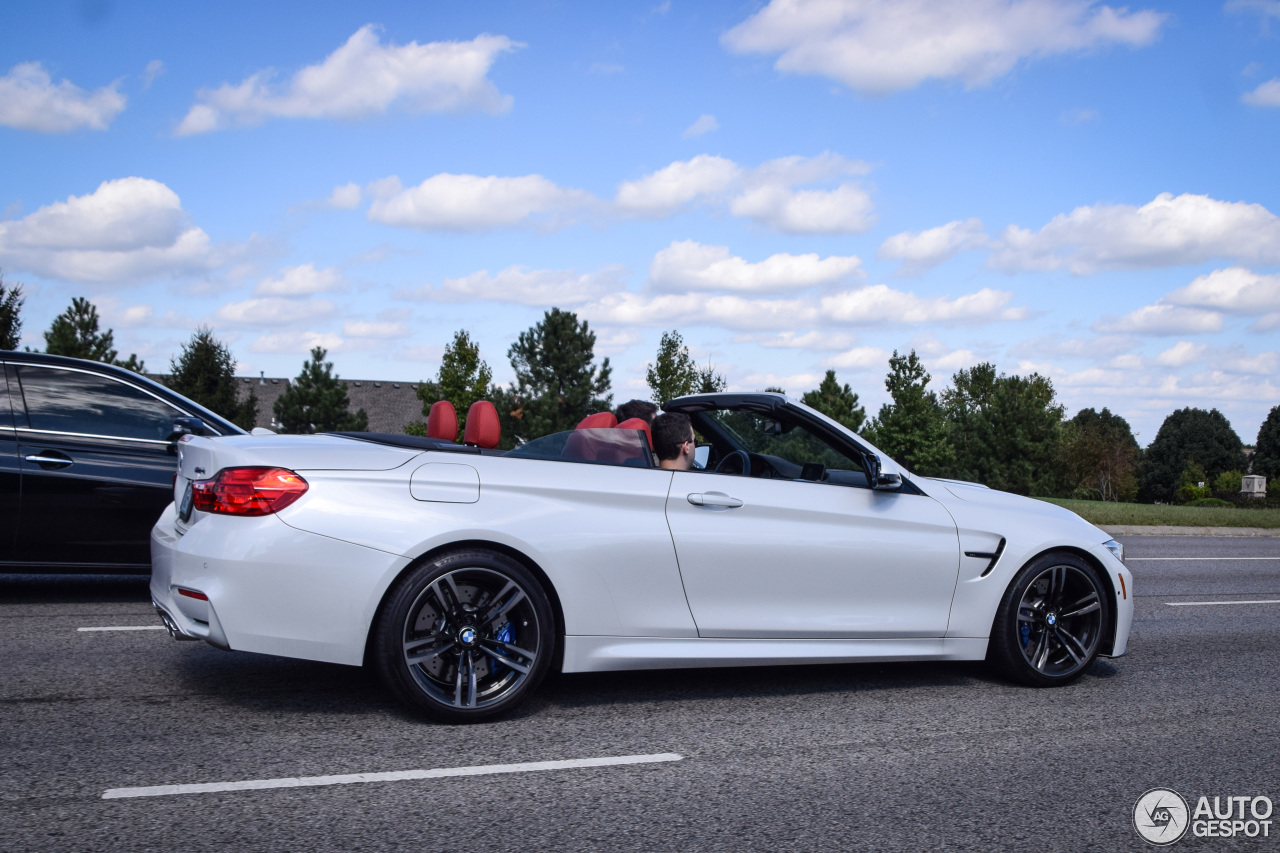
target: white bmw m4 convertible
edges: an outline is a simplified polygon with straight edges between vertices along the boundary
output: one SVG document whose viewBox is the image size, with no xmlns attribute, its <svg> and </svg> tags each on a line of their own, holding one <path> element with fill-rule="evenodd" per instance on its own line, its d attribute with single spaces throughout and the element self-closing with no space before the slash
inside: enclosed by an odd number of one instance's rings
<svg viewBox="0 0 1280 853">
<path fill-rule="evenodd" d="M 477 403 L 467 417 L 465 441 L 362 433 L 295 436 L 183 437 L 173 503 L 153 529 L 151 593 L 170 634 L 227 649 L 376 668 L 394 693 L 425 715 L 452 722 L 488 719 L 520 704 L 553 666 L 565 672 L 898 660 L 989 660 L 1012 679 L 1039 687 L 1073 682 L 1099 656 L 1125 655 L 1133 611 L 1133 583 L 1118 542 L 1064 508 L 975 485 L 914 476 L 837 422 L 778 393 L 690 395 L 663 406 L 692 418 L 702 468 L 674 472 L 656 466 L 645 424 L 593 415 L 580 428 L 498 451 L 498 416 L 491 403 Z"/>
</svg>

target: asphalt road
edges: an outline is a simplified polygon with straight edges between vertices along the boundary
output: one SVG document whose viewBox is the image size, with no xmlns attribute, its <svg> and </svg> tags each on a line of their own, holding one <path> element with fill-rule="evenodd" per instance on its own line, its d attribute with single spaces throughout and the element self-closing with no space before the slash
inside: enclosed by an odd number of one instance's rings
<svg viewBox="0 0 1280 853">
<path fill-rule="evenodd" d="M 1146 850 L 1131 824 L 1134 804 L 1147 789 L 1166 786 L 1187 797 L 1263 795 L 1280 805 L 1280 603 L 1173 606 L 1169 603 L 1280 599 L 1280 539 L 1130 538 L 1125 543 L 1138 594 L 1130 656 L 1099 663 L 1067 689 L 1037 690 L 1008 685 L 975 664 L 863 665 L 561 676 L 514 718 L 481 726 L 447 727 L 413 719 L 369 676 L 359 669 L 278 659 L 171 641 L 162 631 L 78 632 L 81 627 L 156 625 L 143 580 L 0 578 L 0 851 L 445 850 L 466 853 L 529 850 Z M 665 763 L 105 800 L 104 791 L 128 787 L 366 773 L 663 753 L 683 756 Z M 1280 850 L 1279 808 L 1268 839 L 1183 839 L 1175 848 Z M 1266 557 L 1155 561 L 1152 557 Z"/>
</svg>

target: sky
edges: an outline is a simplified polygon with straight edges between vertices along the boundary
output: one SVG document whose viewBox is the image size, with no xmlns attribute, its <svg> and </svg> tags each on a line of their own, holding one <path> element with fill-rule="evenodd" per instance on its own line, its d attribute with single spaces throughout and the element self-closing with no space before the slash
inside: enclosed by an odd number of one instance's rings
<svg viewBox="0 0 1280 853">
<path fill-rule="evenodd" d="M 873 414 L 888 399 L 883 383 L 891 352 L 917 351 L 942 391 L 956 371 L 987 360 L 1008 374 L 1049 376 L 1067 413 L 1104 406 L 1127 417 L 1144 446 L 1174 408 L 1219 408 L 1249 445 L 1280 390 L 1280 0 L 1102 3 L 1073 0 L 781 0 L 766 2 L 183 3 L 49 2 L 0 4 L 0 231 L 0 271 L 25 291 L 23 346 L 43 348 L 42 333 L 76 295 L 95 302 L 118 347 L 161 373 L 201 323 L 232 348 L 241 375 L 296 376 L 312 346 L 324 346 L 344 379 L 430 380 L 456 330 L 468 330 L 500 383 L 513 379 L 507 349 L 552 306 L 576 312 L 597 334 L 596 355 L 611 359 L 615 403 L 649 395 L 643 376 L 664 331 L 679 330 L 700 365 L 712 364 L 736 391 L 778 386 L 799 397 L 833 368 Z"/>
</svg>

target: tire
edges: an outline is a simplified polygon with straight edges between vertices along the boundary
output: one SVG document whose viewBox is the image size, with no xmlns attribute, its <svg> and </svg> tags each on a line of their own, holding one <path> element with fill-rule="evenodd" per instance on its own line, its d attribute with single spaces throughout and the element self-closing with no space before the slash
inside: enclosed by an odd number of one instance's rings
<svg viewBox="0 0 1280 853">
<path fill-rule="evenodd" d="M 466 549 L 438 555 L 415 567 L 397 582 L 380 610 L 374 638 L 373 660 L 384 682 L 408 707 L 435 720 L 451 723 L 480 722 L 510 712 L 529 697 L 546 674 L 555 651 L 554 616 L 542 585 L 525 567 L 503 554 L 482 549 Z"/>
<path fill-rule="evenodd" d="M 1014 681 L 1037 687 L 1061 686 L 1075 681 L 1095 661 L 1104 637 L 1108 636 L 1114 622 L 1114 606 L 1107 588 L 1093 567 L 1083 559 L 1071 553 L 1048 553 L 1037 558 L 1021 569 L 1008 588 L 997 612 L 989 644 L 988 659 Z"/>
</svg>

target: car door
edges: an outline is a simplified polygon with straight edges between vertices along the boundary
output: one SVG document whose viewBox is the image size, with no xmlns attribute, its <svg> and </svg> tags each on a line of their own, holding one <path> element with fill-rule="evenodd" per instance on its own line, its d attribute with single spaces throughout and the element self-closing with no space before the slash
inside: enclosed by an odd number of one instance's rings
<svg viewBox="0 0 1280 853">
<path fill-rule="evenodd" d="M 20 509 L 21 475 L 17 451 L 17 441 L 8 389 L 8 372 L 4 364 L 0 362 L 0 563 L 11 562 L 13 558 Z"/>
<path fill-rule="evenodd" d="M 149 567 L 149 531 L 170 499 L 176 461 L 167 442 L 174 417 L 184 414 L 160 398 L 123 379 L 78 368 L 25 364 L 16 365 L 15 417 L 23 500 L 14 558 L 25 563 L 97 570 L 108 568 L 146 571 Z"/>
<path fill-rule="evenodd" d="M 832 459 L 832 451 L 789 454 L 774 447 L 781 455 L 754 454 L 752 463 L 773 460 L 761 477 L 690 470 L 674 474 L 666 511 L 686 592 L 700 636 L 755 638 L 868 638 L 943 637 L 946 631 L 958 573 L 959 556 L 956 526 L 943 506 L 927 496 L 909 491 L 881 491 L 851 484 L 865 478 Z M 793 429 L 790 446 L 814 447 L 815 436 L 800 439 Z M 825 474 L 803 469 L 806 463 L 822 463 Z"/>
</svg>

